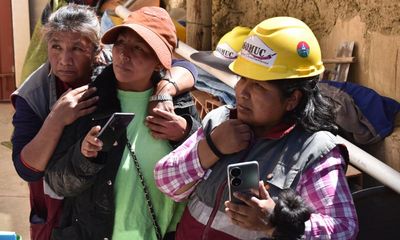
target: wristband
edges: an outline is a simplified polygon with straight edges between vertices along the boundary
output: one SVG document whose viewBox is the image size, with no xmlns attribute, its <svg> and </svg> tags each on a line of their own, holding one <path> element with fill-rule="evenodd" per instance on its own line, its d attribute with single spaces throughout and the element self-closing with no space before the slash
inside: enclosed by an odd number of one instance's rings
<svg viewBox="0 0 400 240">
<path fill-rule="evenodd" d="M 206 139 L 206 141 L 208 145 L 214 154 L 219 158 L 221 158 L 225 156 L 225 154 L 221 153 L 218 149 L 213 142 L 211 138 L 210 133 L 209 133 L 205 135 Z"/>
<path fill-rule="evenodd" d="M 162 94 L 158 95 L 152 95 L 149 100 L 150 102 L 157 101 L 173 101 L 172 96 L 168 94 Z"/>
<path fill-rule="evenodd" d="M 165 78 L 160 80 L 164 80 L 167 81 L 167 82 L 172 84 L 174 87 L 176 91 L 176 95 L 179 91 L 179 88 L 176 82 L 172 80 Z"/>
</svg>

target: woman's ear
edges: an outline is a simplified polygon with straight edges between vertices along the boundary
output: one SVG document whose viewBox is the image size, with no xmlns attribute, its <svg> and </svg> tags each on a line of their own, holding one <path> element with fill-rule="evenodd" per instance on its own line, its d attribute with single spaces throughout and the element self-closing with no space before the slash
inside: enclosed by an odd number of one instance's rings
<svg viewBox="0 0 400 240">
<path fill-rule="evenodd" d="M 300 102 L 303 95 L 303 94 L 300 90 L 296 89 L 287 100 L 286 111 L 288 111 L 288 112 L 293 110 L 297 107 Z"/>
</svg>

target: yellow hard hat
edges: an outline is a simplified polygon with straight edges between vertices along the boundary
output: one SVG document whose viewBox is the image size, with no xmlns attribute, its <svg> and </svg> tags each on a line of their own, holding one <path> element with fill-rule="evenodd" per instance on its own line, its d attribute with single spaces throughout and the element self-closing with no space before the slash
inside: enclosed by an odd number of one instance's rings
<svg viewBox="0 0 400 240">
<path fill-rule="evenodd" d="M 321 51 L 317 40 L 310 28 L 303 22 L 295 18 L 289 17 L 276 17 L 265 20 L 252 29 L 244 43 L 237 59 L 228 66 L 235 73 L 241 76 L 261 81 L 310 77 L 318 75 L 324 71 L 324 67 L 321 58 Z"/>
<path fill-rule="evenodd" d="M 230 31 L 225 34 L 219 41 L 214 51 L 202 51 L 196 52 L 190 55 L 190 58 L 198 62 L 203 63 L 213 68 L 230 73 L 229 64 L 233 62 L 237 57 L 241 49 L 246 38 L 251 30 L 250 28 L 241 26 L 236 26 Z"/>
<path fill-rule="evenodd" d="M 237 58 L 238 53 L 241 49 L 245 40 L 249 33 L 250 33 L 251 29 L 247 27 L 237 26 L 236 26 L 229 32 L 224 35 L 219 41 L 213 54 L 218 57 L 222 59 L 229 60 L 231 61 Z"/>
</svg>

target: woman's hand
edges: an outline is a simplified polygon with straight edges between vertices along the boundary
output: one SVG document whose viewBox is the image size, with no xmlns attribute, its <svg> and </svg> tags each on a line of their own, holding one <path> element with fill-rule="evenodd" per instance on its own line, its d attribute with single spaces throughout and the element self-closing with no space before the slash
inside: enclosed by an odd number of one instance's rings
<svg viewBox="0 0 400 240">
<path fill-rule="evenodd" d="M 230 154 L 238 152 L 248 147 L 252 137 L 253 133 L 249 126 L 236 119 L 229 119 L 216 127 L 212 131 L 210 135 L 212 141 L 215 147 L 223 154 Z M 198 152 L 200 163 L 203 169 L 208 169 L 212 166 L 219 160 L 219 156 L 216 155 L 211 149 L 206 139 L 201 139 L 198 145 Z"/>
<path fill-rule="evenodd" d="M 63 127 L 72 123 L 78 118 L 94 112 L 96 108 L 95 104 L 96 104 L 99 98 L 98 96 L 91 96 L 96 92 L 96 88 L 86 85 L 72 90 L 70 89 L 63 94 L 57 101 L 53 106 L 49 116 L 54 119 L 54 123 L 59 124 Z"/>
<path fill-rule="evenodd" d="M 259 231 L 263 231 L 268 236 L 272 236 L 274 229 L 271 225 L 268 220 L 268 216 L 273 212 L 275 206 L 275 202 L 270 197 L 262 181 L 259 181 L 259 198 L 254 196 L 250 196 L 236 192 L 235 191 L 234 196 L 243 201 L 246 205 L 235 204 L 229 201 L 225 201 L 225 209 L 226 213 L 231 219 L 233 223 L 241 227 L 251 230 Z"/>
<path fill-rule="evenodd" d="M 81 148 L 81 152 L 85 157 L 89 158 L 93 158 L 97 157 L 99 151 L 101 151 L 103 145 L 102 141 L 97 138 L 101 128 L 100 126 L 96 126 L 91 128 L 91 129 L 87 134 L 82 142 Z"/>
<path fill-rule="evenodd" d="M 226 154 L 230 154 L 235 153 L 247 148 L 251 140 L 252 136 L 252 131 L 248 125 L 236 119 L 229 119 L 218 126 L 212 131 L 211 136 L 212 140 L 214 144 L 221 153 Z"/>
<path fill-rule="evenodd" d="M 181 141 L 188 134 L 187 125 L 186 119 L 182 117 L 177 115 L 173 112 L 172 113 L 168 111 L 156 108 L 154 108 L 152 116 L 146 116 L 146 125 L 151 131 L 152 136 L 157 139 L 164 139 L 174 141 Z M 170 101 L 165 101 L 168 102 Z"/>
</svg>

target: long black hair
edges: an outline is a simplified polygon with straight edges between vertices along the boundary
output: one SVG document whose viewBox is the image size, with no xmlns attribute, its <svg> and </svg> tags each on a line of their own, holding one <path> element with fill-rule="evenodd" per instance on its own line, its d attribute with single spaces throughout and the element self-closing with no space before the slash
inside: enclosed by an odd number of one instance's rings
<svg viewBox="0 0 400 240">
<path fill-rule="evenodd" d="M 338 130 L 338 127 L 334 120 L 335 119 L 334 112 L 334 107 L 331 100 L 321 95 L 320 91 L 317 84 L 318 80 L 318 76 L 314 76 L 314 77 L 291 79 L 278 80 L 270 81 L 270 83 L 276 86 L 280 91 L 283 99 L 289 98 L 296 89 L 302 92 L 302 97 L 297 107 L 293 110 L 287 113 L 285 117 L 285 121 L 295 121 L 308 132 L 314 132 L 324 130 L 329 131 L 336 134 Z"/>
</svg>

